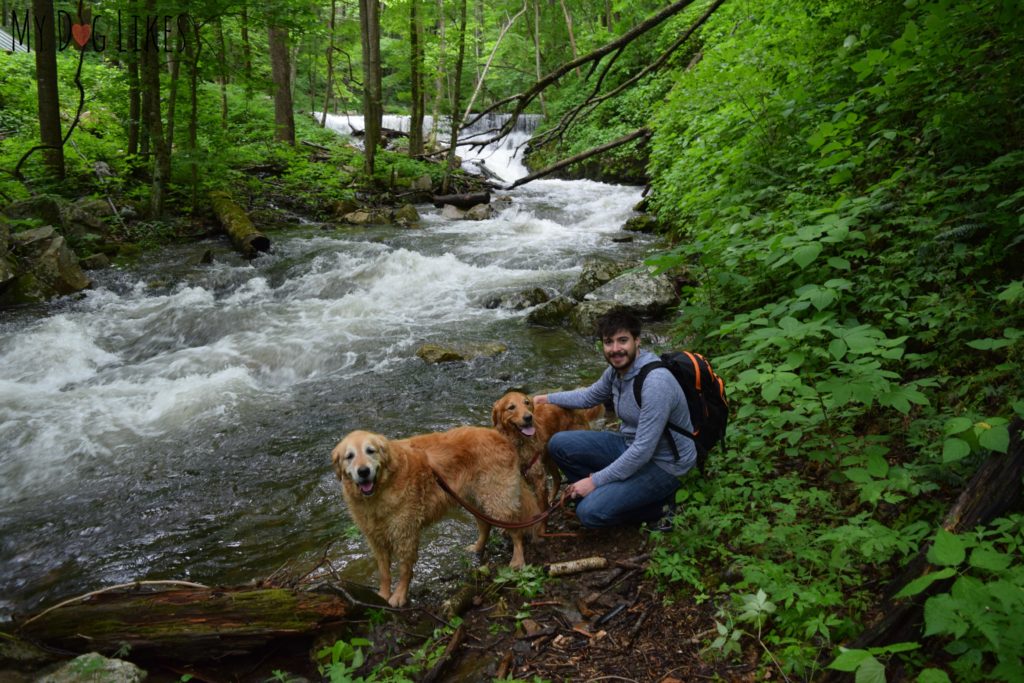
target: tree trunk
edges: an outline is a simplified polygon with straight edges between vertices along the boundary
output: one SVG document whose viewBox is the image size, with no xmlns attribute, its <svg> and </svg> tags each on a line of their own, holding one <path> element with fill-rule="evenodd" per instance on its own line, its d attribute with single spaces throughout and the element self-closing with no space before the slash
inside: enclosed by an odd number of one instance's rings
<svg viewBox="0 0 1024 683">
<path fill-rule="evenodd" d="M 151 218 L 157 218 L 163 214 L 171 167 L 171 154 L 170 147 L 165 137 L 160 104 L 160 52 L 155 49 L 142 49 L 142 74 L 143 96 L 146 102 L 145 112 L 150 148 L 153 153 L 152 175 L 149 207 Z M 156 15 L 155 0 L 147 0 L 146 8 L 151 17 Z"/>
<path fill-rule="evenodd" d="M 576 60 L 578 56 L 577 48 L 574 33 L 572 15 L 565 2 L 565 0 L 559 0 L 564 14 L 572 53 L 573 60 Z M 578 66 L 576 70 L 577 77 L 581 76 L 581 72 Z"/>
<path fill-rule="evenodd" d="M 445 85 L 443 76 L 446 72 L 446 26 L 444 10 L 444 0 L 437 0 L 438 27 L 439 45 L 439 54 L 435 80 L 435 91 L 432 109 L 432 127 L 429 139 L 429 147 L 432 151 L 436 147 L 438 131 L 440 126 L 441 114 L 440 109 L 445 90 Z"/>
<path fill-rule="evenodd" d="M 536 77 L 539 82 L 542 78 L 542 66 L 540 36 L 540 0 L 534 0 L 534 16 L 535 20 L 534 27 L 535 57 Z M 538 98 L 543 116 L 547 116 L 545 101 L 543 93 L 539 93 Z"/>
<path fill-rule="evenodd" d="M 241 34 L 244 65 L 244 72 L 246 83 L 246 91 L 248 92 L 251 87 L 252 79 L 252 68 L 251 47 L 249 38 L 248 25 L 249 22 L 248 17 L 247 2 L 242 2 L 241 7 Z"/>
<path fill-rule="evenodd" d="M 382 106 L 379 5 L 379 0 L 360 0 L 359 10 L 362 41 L 364 86 L 363 97 L 364 131 L 364 171 L 369 178 L 374 175 L 376 150 L 380 141 L 382 118 Z"/>
<path fill-rule="evenodd" d="M 139 155 L 139 146 L 141 103 L 138 54 L 130 54 L 127 58 L 128 79 L 129 89 L 128 93 L 129 101 L 129 110 L 127 140 L 128 155 Z"/>
<path fill-rule="evenodd" d="M 268 30 L 269 49 L 272 71 L 275 118 L 275 140 L 295 145 L 295 136 L 294 116 L 291 90 L 291 73 L 288 46 L 288 29 L 269 25 Z"/>
<path fill-rule="evenodd" d="M 228 121 L 228 106 L 227 85 L 229 81 L 229 77 L 227 65 L 227 48 L 226 39 L 221 18 L 217 18 L 215 25 L 216 36 L 219 46 L 219 53 L 217 57 L 218 69 L 220 74 L 219 79 L 221 99 L 221 127 L 226 129 Z M 193 70 L 193 84 L 192 91 L 193 97 L 195 96 L 196 64 Z M 196 55 L 201 49 L 200 45 L 198 49 L 194 51 Z M 198 40 L 198 25 L 195 31 Z"/>
<path fill-rule="evenodd" d="M 57 71 L 54 4 L 51 0 L 32 0 L 32 11 L 34 22 L 42 29 L 37 32 L 39 38 L 35 53 L 37 88 L 38 118 L 40 129 L 40 143 L 47 147 L 43 152 L 45 162 L 51 173 L 61 180 L 65 175 Z"/>
<path fill-rule="evenodd" d="M 51 610 L 21 624 L 21 634 L 31 641 L 74 652 L 111 651 L 130 645 L 132 653 L 165 654 L 183 662 L 191 662 L 215 659 L 230 653 L 256 653 L 277 638 L 314 635 L 320 630 L 339 624 L 360 614 L 362 602 L 377 604 L 365 590 L 359 592 L 359 605 L 345 595 L 356 593 L 348 588 L 338 591 L 311 592 L 278 588 L 256 589 L 246 588 L 210 589 L 197 587 L 151 592 L 102 592 L 91 595 L 88 600 Z"/>
<path fill-rule="evenodd" d="M 229 236 L 237 250 L 244 256 L 251 258 L 262 252 L 268 251 L 270 247 L 270 240 L 256 229 L 244 209 L 235 202 L 228 193 L 221 191 L 211 191 L 209 196 L 213 210 L 225 231 Z"/>
<path fill-rule="evenodd" d="M 336 22 L 337 4 L 336 0 L 332 0 L 331 4 L 329 24 L 329 44 L 326 56 L 326 67 L 327 71 L 324 101 L 320 123 L 320 127 L 325 127 L 327 115 L 330 108 L 333 95 L 333 55 L 335 47 L 335 28 Z M 416 0 L 411 0 L 413 6 L 415 6 Z"/>
<path fill-rule="evenodd" d="M 186 47 L 190 65 L 190 110 L 188 134 L 188 142 L 191 192 L 192 196 L 191 203 L 194 211 L 198 203 L 198 161 L 197 156 L 198 104 L 199 61 L 202 45 L 200 38 L 200 24 L 193 23 L 193 34 L 187 42 Z M 223 104 L 222 115 L 222 125 L 226 125 L 226 99 Z M 218 20 L 218 31 L 223 39 L 223 33 Z M 224 87 L 222 83 L 222 93 Z"/>
<path fill-rule="evenodd" d="M 423 40 L 423 28 L 419 5 L 419 0 L 410 0 L 410 56 L 411 78 L 411 115 L 409 137 L 409 156 L 413 157 L 423 154 L 424 150 L 423 127 L 425 112 L 425 100 L 423 88 L 423 65 L 424 61 Z"/>
<path fill-rule="evenodd" d="M 490 204 L 490 195 L 489 191 L 478 192 L 456 194 L 436 195 L 432 197 L 432 202 L 435 207 L 442 207 L 447 204 L 463 209 L 468 209 L 479 204 Z"/>
<path fill-rule="evenodd" d="M 456 149 L 460 130 L 462 122 L 460 114 L 460 100 L 465 51 L 467 18 L 467 6 L 468 0 L 462 0 L 460 8 L 458 46 L 455 74 L 455 80 L 452 91 L 451 108 L 451 132 L 444 178 L 442 185 L 442 192 L 447 194 L 450 184 L 450 175 L 456 164 Z"/>
</svg>

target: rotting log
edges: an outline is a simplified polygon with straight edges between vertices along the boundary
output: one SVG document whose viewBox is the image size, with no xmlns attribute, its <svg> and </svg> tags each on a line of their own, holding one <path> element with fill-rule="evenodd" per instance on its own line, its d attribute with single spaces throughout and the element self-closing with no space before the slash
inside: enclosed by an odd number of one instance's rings
<svg viewBox="0 0 1024 683">
<path fill-rule="evenodd" d="M 247 258 L 255 257 L 258 253 L 268 251 L 270 247 L 270 240 L 256 229 L 246 212 L 225 191 L 210 191 L 209 196 L 214 211 L 225 232 L 229 235 L 236 249 Z"/>
<path fill-rule="evenodd" d="M 458 194 L 436 195 L 432 198 L 432 202 L 435 207 L 442 207 L 447 204 L 455 206 L 461 209 L 468 209 L 479 204 L 490 204 L 490 194 L 488 190 L 482 192 L 475 192 Z"/>
<path fill-rule="evenodd" d="M 984 461 L 944 518 L 942 528 L 954 534 L 971 530 L 1020 507 L 1022 500 L 1022 478 L 1024 474 L 1024 444 L 1022 440 L 1023 421 L 1018 418 L 1010 425 L 1011 441 L 1007 454 L 993 453 Z M 922 627 L 924 605 L 928 598 L 949 589 L 956 578 L 937 580 L 924 591 L 909 598 L 897 600 L 893 597 L 911 581 L 930 573 L 936 569 L 926 558 L 931 545 L 926 543 L 887 588 L 877 610 L 883 617 L 845 647 L 856 649 L 864 649 L 897 643 L 919 640 Z M 821 678 L 821 682 L 847 680 L 849 676 L 830 670 Z"/>
<path fill-rule="evenodd" d="M 312 637 L 322 630 L 337 626 L 360 616 L 366 606 L 385 605 L 369 588 L 348 585 L 341 589 L 298 590 L 282 588 L 193 588 L 156 591 L 98 592 L 79 602 L 67 604 L 14 624 L 17 635 L 31 642 L 72 652 L 113 652 L 127 644 L 136 653 L 171 653 L 180 661 L 196 662 L 233 654 L 255 652 L 279 638 Z"/>
</svg>

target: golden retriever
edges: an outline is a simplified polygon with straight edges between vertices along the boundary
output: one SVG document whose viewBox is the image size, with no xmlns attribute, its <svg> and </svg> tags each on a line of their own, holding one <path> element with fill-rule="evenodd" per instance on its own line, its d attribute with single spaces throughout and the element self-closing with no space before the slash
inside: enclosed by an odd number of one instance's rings
<svg viewBox="0 0 1024 683">
<path fill-rule="evenodd" d="M 493 430 L 482 427 L 460 427 L 444 432 L 429 433 L 395 441 L 368 431 L 355 431 L 347 435 L 332 451 L 332 465 L 342 485 L 342 492 L 352 517 L 366 537 L 377 562 L 379 574 L 379 594 L 395 607 L 405 606 L 418 550 L 420 532 L 458 504 L 441 488 L 434 475 L 436 470 L 459 497 L 470 500 L 487 516 L 502 521 L 527 521 L 539 513 L 538 503 L 519 475 L 518 456 L 507 440 Z M 524 566 L 523 529 L 509 531 L 514 545 L 510 566 L 516 568 Z M 483 552 L 491 525 L 477 518 L 479 537 L 469 549 L 477 553 Z M 398 561 L 399 570 L 398 583 L 392 593 L 390 567 L 392 558 Z"/>
<path fill-rule="evenodd" d="M 553 495 L 548 492 L 546 473 L 551 475 L 555 496 L 561 485 L 561 473 L 547 452 L 547 445 L 552 435 L 560 431 L 589 429 L 592 420 L 600 418 L 604 412 L 604 406 L 599 406 L 585 410 L 570 410 L 551 404 L 534 405 L 531 397 L 518 391 L 507 392 L 492 407 L 492 425 L 512 442 L 518 453 L 523 474 L 544 506 L 551 503 Z"/>
</svg>

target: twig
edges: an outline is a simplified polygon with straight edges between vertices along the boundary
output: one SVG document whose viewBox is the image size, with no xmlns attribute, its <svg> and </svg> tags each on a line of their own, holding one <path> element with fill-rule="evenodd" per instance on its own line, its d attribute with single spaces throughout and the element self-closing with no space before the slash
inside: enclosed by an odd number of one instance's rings
<svg viewBox="0 0 1024 683">
<path fill-rule="evenodd" d="M 79 596 L 68 599 L 50 607 L 22 623 L 20 626 L 22 628 L 45 615 L 57 609 L 79 601 L 84 600 L 97 595 L 121 589 L 127 588 L 138 587 L 144 585 L 174 585 L 209 590 L 209 586 L 191 582 L 175 580 L 145 580 L 134 582 L 119 584 L 89 592 Z"/>
</svg>

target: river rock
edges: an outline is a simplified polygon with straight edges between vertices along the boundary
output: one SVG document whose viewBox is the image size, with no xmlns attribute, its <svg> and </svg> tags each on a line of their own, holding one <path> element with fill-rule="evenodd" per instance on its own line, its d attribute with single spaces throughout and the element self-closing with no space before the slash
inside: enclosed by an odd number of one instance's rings
<svg viewBox="0 0 1024 683">
<path fill-rule="evenodd" d="M 412 180 L 410 184 L 410 189 L 418 191 L 430 192 L 433 187 L 432 177 L 428 174 L 425 174 Z"/>
<path fill-rule="evenodd" d="M 616 301 L 604 300 L 584 301 L 575 306 L 569 311 L 568 318 L 569 326 L 580 335 L 593 337 L 596 333 L 596 322 L 598 318 L 619 305 Z"/>
<path fill-rule="evenodd" d="M 101 199 L 89 198 L 83 198 L 69 205 L 66 209 L 64 215 L 65 234 L 73 238 L 91 234 L 105 236 L 108 232 L 107 220 L 115 215 L 109 203 Z"/>
<path fill-rule="evenodd" d="M 493 210 L 489 204 L 476 204 L 465 212 L 464 217 L 467 220 L 483 220 L 491 218 L 493 214 Z"/>
<path fill-rule="evenodd" d="M 546 327 L 559 327 L 565 322 L 576 305 L 576 301 L 564 296 L 558 296 L 544 303 L 539 305 L 527 314 L 526 323 Z"/>
<path fill-rule="evenodd" d="M 678 296 L 672 278 L 666 274 L 655 275 L 639 270 L 632 270 L 617 277 L 584 296 L 585 301 L 608 301 L 632 308 L 642 316 L 659 317 L 678 302 Z"/>
<path fill-rule="evenodd" d="M 421 346 L 417 351 L 417 356 L 431 364 L 437 364 L 451 362 L 466 361 L 481 357 L 491 357 L 496 356 L 507 351 L 507 345 L 497 342 L 478 343 L 455 346 L 445 346 L 434 343 L 428 343 Z"/>
<path fill-rule="evenodd" d="M 650 233 L 658 232 L 659 226 L 657 220 L 652 216 L 648 214 L 639 214 L 628 219 L 622 227 L 623 230 L 631 232 Z"/>
<path fill-rule="evenodd" d="M 80 267 L 74 254 L 67 246 L 63 237 L 57 234 L 54 228 L 48 226 L 10 235 L 11 256 L 14 262 L 15 278 L 9 278 L 7 285 L 0 294 L 0 306 L 43 302 L 55 296 L 70 294 L 89 287 L 91 283 Z"/>
<path fill-rule="evenodd" d="M 394 222 L 403 225 L 410 225 L 417 224 L 420 220 L 419 213 L 413 205 L 407 203 L 395 210 L 393 217 Z"/>
<path fill-rule="evenodd" d="M 347 215 L 356 211 L 360 208 L 359 204 L 353 199 L 343 199 L 334 202 L 331 209 L 334 216 L 342 219 Z"/>
<path fill-rule="evenodd" d="M 107 658 L 94 652 L 77 657 L 50 674 L 42 676 L 36 679 L 36 683 L 81 683 L 101 681 L 105 683 L 139 683 L 147 678 L 147 672 L 134 664 L 123 660 Z"/>
<path fill-rule="evenodd" d="M 388 213 L 378 210 L 374 210 L 360 209 L 344 216 L 344 220 L 349 224 L 358 225 L 385 224 L 391 222 L 391 217 Z"/>
<path fill-rule="evenodd" d="M 62 198 L 51 195 L 39 195 L 13 202 L 3 210 L 3 214 L 12 219 L 19 220 L 37 219 L 43 226 L 63 227 L 63 216 L 67 202 Z"/>
<path fill-rule="evenodd" d="M 577 300 L 582 300 L 584 296 L 613 279 L 629 268 L 637 264 L 634 263 L 619 263 L 605 258 L 589 257 L 584 260 L 581 273 L 576 283 L 569 292 L 570 296 Z"/>
<path fill-rule="evenodd" d="M 79 264 L 83 271 L 94 270 L 98 270 L 106 268 L 110 266 L 111 262 L 108 256 L 102 253 L 94 253 L 87 257 L 79 259 Z"/>
<path fill-rule="evenodd" d="M 444 205 L 441 213 L 441 217 L 448 220 L 462 220 L 465 216 L 465 211 L 453 205 L 448 204 Z"/>
<path fill-rule="evenodd" d="M 524 310 L 547 302 L 550 298 L 549 294 L 542 288 L 538 287 L 490 299 L 485 302 L 485 307 L 489 309 L 501 308 L 512 310 Z"/>
</svg>

